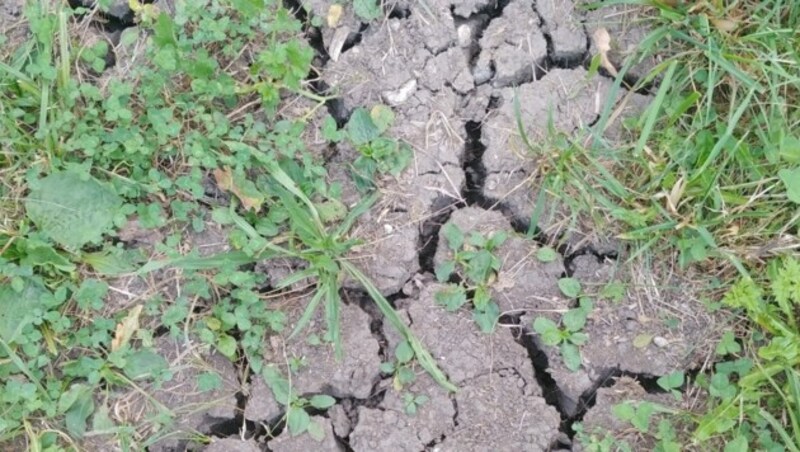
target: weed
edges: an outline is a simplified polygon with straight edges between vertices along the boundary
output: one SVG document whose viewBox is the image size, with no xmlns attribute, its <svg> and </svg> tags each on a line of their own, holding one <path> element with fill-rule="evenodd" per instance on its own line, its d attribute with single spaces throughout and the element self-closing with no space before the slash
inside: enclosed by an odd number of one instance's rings
<svg viewBox="0 0 800 452">
<path fill-rule="evenodd" d="M 399 391 L 411 384 L 416 380 L 416 374 L 411 366 L 414 356 L 414 352 L 410 345 L 407 341 L 401 341 L 394 350 L 395 359 L 381 364 L 381 371 L 386 374 L 393 376 L 393 387 Z"/>
<path fill-rule="evenodd" d="M 587 319 L 593 308 L 593 303 L 586 297 L 580 299 L 580 306 L 569 310 L 561 317 L 562 329 L 553 321 L 545 317 L 537 317 L 533 323 L 533 329 L 539 336 L 545 345 L 553 347 L 558 346 L 561 356 L 566 367 L 573 372 L 580 368 L 582 361 L 579 347 L 585 344 L 589 339 L 587 334 L 582 331 Z M 580 291 L 580 285 L 576 289 Z"/>
<path fill-rule="evenodd" d="M 551 131 L 548 143 L 534 146 L 522 135 L 531 152 L 546 161 L 540 181 L 544 191 L 556 194 L 575 216 L 590 216 L 599 226 L 636 245 L 629 259 L 645 254 L 675 255 L 680 266 L 719 270 L 720 279 L 708 285 L 727 293 L 721 305 L 710 299 L 706 307 L 716 310 L 723 306 L 741 311 L 750 322 L 744 330 L 724 333 L 715 350 L 718 361 L 709 375 L 699 374 L 694 382 L 680 381 L 677 374 L 662 376 L 658 384 L 674 393 L 680 384 L 701 388 L 710 398 L 704 412 L 676 416 L 696 429 L 686 442 L 703 449 L 727 443 L 725 450 L 797 450 L 798 424 L 797 300 L 793 290 L 800 275 L 794 257 L 775 258 L 793 253 L 797 245 L 798 164 L 800 112 L 797 87 L 800 83 L 800 16 L 792 1 L 657 2 L 622 0 L 586 5 L 590 9 L 616 5 L 636 5 L 650 31 L 617 72 L 608 102 L 586 136 L 572 137 Z M 616 122 L 633 94 L 618 97 L 632 66 L 646 60 L 659 62 L 630 89 L 649 89 L 653 100 L 640 117 Z M 663 450 L 677 450 L 675 435 L 666 428 L 649 432 Z M 621 409 L 619 415 L 645 428 L 647 405 Z M 625 132 L 623 138 L 610 143 L 605 131 L 618 126 Z M 609 65 L 605 56 L 598 55 L 591 66 Z M 556 343 L 556 328 L 547 328 Z M 593 441 L 612 448 L 606 439 Z M 518 114 L 519 130 L 525 130 Z"/>
<path fill-rule="evenodd" d="M 412 416 L 416 414 L 419 407 L 426 403 L 430 399 L 424 395 L 416 395 L 409 393 L 405 393 L 403 396 L 403 402 L 405 409 L 406 414 Z"/>
<path fill-rule="evenodd" d="M 798 450 L 800 434 L 800 351 L 800 331 L 796 322 L 797 307 L 800 303 L 800 293 L 796 289 L 800 280 L 800 263 L 794 258 L 784 258 L 770 263 L 766 282 L 760 284 L 748 278 L 743 278 L 732 287 L 722 301 L 730 308 L 741 309 L 757 327 L 745 341 L 755 348 L 745 356 L 737 358 L 743 350 L 731 334 L 723 337 L 717 348 L 717 354 L 734 358 L 716 364 L 715 371 L 710 378 L 698 378 L 698 385 L 705 388 L 711 397 L 711 407 L 698 420 L 694 437 L 695 441 L 704 441 L 723 435 L 771 450 L 777 441 L 789 450 Z"/>
<path fill-rule="evenodd" d="M 345 141 L 354 146 L 361 155 L 352 163 L 352 174 L 356 187 L 363 193 L 374 189 L 376 173 L 387 173 L 397 176 L 407 166 L 411 159 L 412 153 L 408 145 L 381 135 L 387 130 L 394 120 L 394 114 L 388 107 L 378 104 L 368 111 L 364 108 L 358 108 L 353 111 L 344 130 L 337 130 L 334 119 L 330 116 L 326 117 L 323 124 L 323 135 L 333 143 Z"/>
<path fill-rule="evenodd" d="M 313 421 L 306 410 L 308 408 L 323 410 L 328 409 L 337 402 L 333 397 L 322 394 L 314 395 L 309 398 L 298 396 L 292 388 L 290 380 L 285 377 L 272 365 L 264 366 L 262 376 L 273 394 L 275 400 L 285 407 L 285 414 L 284 418 L 285 424 L 292 436 L 296 436 L 307 432 L 313 438 L 320 442 L 324 437 L 324 431 L 321 425 Z"/>
<path fill-rule="evenodd" d="M 491 286 L 500 270 L 501 260 L 492 252 L 505 242 L 507 236 L 503 231 L 496 232 L 487 238 L 474 231 L 467 238 L 454 223 L 449 223 L 442 228 L 442 232 L 453 254 L 452 259 L 441 262 L 435 269 L 436 277 L 441 282 L 446 282 L 456 275 L 460 282 L 455 284 L 449 284 L 435 295 L 436 301 L 445 306 L 448 311 L 455 311 L 465 304 L 468 298 L 468 292 L 471 292 L 471 300 L 473 307 L 473 317 L 480 329 L 487 333 L 492 332 L 499 317 L 499 307 L 491 298 Z"/>
</svg>

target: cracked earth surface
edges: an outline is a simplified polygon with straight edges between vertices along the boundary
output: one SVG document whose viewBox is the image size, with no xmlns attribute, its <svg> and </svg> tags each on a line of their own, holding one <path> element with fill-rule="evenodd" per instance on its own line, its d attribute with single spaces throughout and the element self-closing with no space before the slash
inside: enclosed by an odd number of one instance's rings
<svg viewBox="0 0 800 452">
<path fill-rule="evenodd" d="M 362 24 L 348 7 L 335 27 L 307 28 L 308 39 L 317 52 L 318 77 L 313 82 L 318 91 L 340 94 L 327 108 L 341 125 L 355 108 L 383 103 L 393 108 L 396 118 L 388 134 L 411 145 L 415 155 L 405 173 L 381 183 L 382 199 L 357 221 L 353 234 L 366 240 L 351 257 L 393 303 L 459 391 L 448 394 L 420 370 L 413 385 L 398 392 L 378 366 L 391 357 L 398 338 L 352 281 L 344 290 L 346 305 L 341 309 L 345 357 L 337 362 L 327 348 L 277 337 L 264 347 L 277 363 L 289 356 L 306 358 L 291 382 L 302 395 L 327 394 L 337 399 L 334 407 L 309 413 L 325 434 L 320 443 L 305 435 L 292 437 L 280 423 L 285 411 L 262 380 L 208 355 L 204 361 L 226 382 L 215 396 L 225 404 L 191 411 L 177 427 L 183 432 L 199 431 L 217 438 L 205 450 L 339 451 L 576 450 L 571 427 L 577 420 L 612 432 L 624 429 L 609 416 L 610 405 L 625 395 L 653 398 L 653 379 L 673 371 L 697 368 L 698 345 L 714 326 L 708 320 L 691 315 L 684 279 L 669 272 L 668 261 L 647 274 L 628 262 L 625 247 L 582 224 L 564 222 L 566 214 L 551 194 L 544 194 L 546 212 L 535 225 L 528 224 L 537 203 L 539 164 L 527 151 L 517 125 L 518 114 L 528 140 L 543 144 L 550 127 L 569 137 L 595 122 L 612 92 L 613 79 L 601 76 L 589 77 L 586 69 L 594 50 L 589 36 L 600 25 L 622 40 L 621 59 L 643 33 L 620 19 L 624 12 L 614 9 L 585 12 L 571 0 L 431 0 L 419 2 L 399 0 L 385 5 L 386 19 Z M 491 335 L 480 332 L 467 308 L 448 313 L 433 298 L 440 287 L 433 276 L 434 266 L 449 256 L 440 228 L 450 222 L 464 231 L 508 232 L 509 238 L 496 252 L 503 264 L 491 292 L 502 313 L 499 325 Z M 578 279 L 590 294 L 615 280 L 629 287 L 618 302 L 598 300 L 585 328 L 590 339 L 583 349 L 583 366 L 575 373 L 566 368 L 556 348 L 544 346 L 531 328 L 534 318 L 544 316 L 556 321 L 578 301 L 564 297 L 556 284 L 565 275 Z M 344 171 L 357 152 L 341 144 L 327 163 L 330 176 L 343 182 L 344 203 L 351 204 L 359 197 Z M 622 117 L 639 114 L 649 101 L 647 94 L 619 91 L 612 102 L 624 106 Z M 289 1 L 302 17 L 326 17 L 332 0 Z M 149 450 L 200 449 L 185 436 L 176 435 L 152 445 Z M 189 384 L 183 391 L 154 394 L 167 406 L 182 406 L 194 394 Z M 106 77 L 124 76 L 120 67 L 136 58 L 136 46 L 117 50 L 117 66 Z M 288 261 L 258 268 L 279 280 L 299 265 Z M 406 415 L 404 394 L 426 395 L 415 416 Z M 552 262 L 540 262 L 534 255 L 545 245 L 555 245 L 560 255 Z M 181 343 L 159 344 L 166 357 L 181 353 Z M 308 334 L 325 334 L 322 317 L 313 319 Z M 273 434 L 239 437 L 242 426 L 253 433 L 266 426 Z M 624 132 L 611 126 L 605 133 L 612 140 Z M 327 148 L 310 136 L 309 148 Z M 634 342 L 641 337 L 654 338 L 643 346 Z M 191 379 L 189 373 L 179 375 L 178 383 Z M 681 320 L 666 327 L 665 317 Z M 198 243 L 225 241 L 205 238 Z M 648 61 L 636 70 L 646 71 Z M 535 229 L 533 240 L 525 233 Z"/>
</svg>

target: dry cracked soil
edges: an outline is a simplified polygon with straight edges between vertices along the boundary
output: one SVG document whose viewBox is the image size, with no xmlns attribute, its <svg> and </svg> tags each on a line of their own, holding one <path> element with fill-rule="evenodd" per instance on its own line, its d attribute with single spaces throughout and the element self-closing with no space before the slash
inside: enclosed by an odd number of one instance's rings
<svg viewBox="0 0 800 452">
<path fill-rule="evenodd" d="M 449 394 L 417 367 L 415 381 L 398 391 L 393 376 L 381 372 L 379 364 L 391 358 L 399 337 L 383 320 L 366 294 L 350 281 L 343 290 L 342 327 L 345 355 L 337 361 L 328 348 L 275 336 L 264 353 L 280 364 L 289 356 L 306 358 L 291 378 L 296 391 L 304 395 L 327 394 L 337 401 L 330 409 L 308 411 L 323 433 L 321 441 L 307 435 L 291 436 L 281 421 L 286 411 L 261 379 L 213 353 L 185 353 L 181 340 L 162 340 L 156 344 L 167 360 L 185 364 L 168 385 L 152 394 L 160 403 L 185 412 L 172 433 L 149 447 L 151 451 L 195 450 L 218 451 L 399 451 L 580 450 L 571 427 L 577 422 L 612 433 L 626 430 L 610 414 L 610 405 L 627 397 L 663 399 L 654 380 L 673 371 L 695 369 L 703 353 L 699 346 L 714 329 L 713 320 L 692 312 L 690 279 L 671 272 L 671 262 L 656 263 L 644 272 L 640 265 L 627 264 L 627 248 L 579 221 L 571 223 L 554 195 L 544 194 L 545 212 L 533 226 L 529 222 L 538 204 L 540 161 L 532 157 L 524 142 L 545 143 L 549 130 L 571 137 L 596 121 L 607 100 L 621 106 L 622 116 L 635 115 L 648 105 L 649 94 L 619 91 L 612 100 L 612 78 L 587 75 L 592 52 L 591 31 L 604 26 L 623 43 L 617 59 L 634 47 L 644 31 L 625 19 L 628 12 L 617 7 L 588 12 L 573 0 L 402 0 L 385 2 L 385 19 L 362 24 L 348 6 L 336 26 L 307 27 L 306 36 L 315 50 L 319 73 L 312 83 L 317 91 L 340 93 L 327 107 L 341 125 L 355 108 L 386 104 L 397 116 L 388 134 L 409 144 L 414 151 L 412 163 L 399 177 L 382 181 L 382 199 L 357 221 L 353 234 L 366 240 L 351 256 L 394 305 L 459 390 Z M 510 238 L 495 251 L 502 264 L 490 291 L 501 312 L 499 324 L 488 335 L 478 328 L 466 306 L 451 313 L 435 301 L 441 287 L 432 274 L 436 265 L 450 256 L 441 228 L 448 223 L 487 235 L 503 230 Z M 557 283 L 562 277 L 574 277 L 590 295 L 616 280 L 625 288 L 614 301 L 597 298 L 584 330 L 590 339 L 582 349 L 583 365 L 574 373 L 566 367 L 556 347 L 547 347 L 531 329 L 535 317 L 557 320 L 578 301 L 564 296 Z M 300 18 L 326 17 L 333 0 L 291 1 Z M 326 168 L 332 176 L 347 179 L 344 163 L 353 160 L 356 150 L 341 144 Z M 213 394 L 198 392 L 193 382 L 199 372 L 219 374 L 223 383 Z M 104 76 L 121 77 L 138 48 L 117 46 L 116 65 Z M 267 263 L 257 268 L 277 280 L 297 269 L 300 262 Z M 215 236 L 194 238 L 205 254 L 225 248 L 224 230 Z M 117 281 L 124 305 L 143 295 L 136 281 Z M 124 2 L 119 2 L 116 37 L 132 24 Z M 144 245 L 158 240 L 133 228 L 122 239 Z M 10 2 L 0 7 L 0 24 L 21 14 Z M 535 256 L 543 246 L 552 246 L 558 251 L 556 259 L 543 262 Z M 413 415 L 407 413 L 409 395 L 426 397 Z M 213 441 L 204 447 L 192 441 L 194 431 L 210 436 Z M 308 334 L 323 334 L 323 318 L 314 318 Z M 345 181 L 344 203 L 352 203 L 358 195 Z M 164 274 L 156 283 L 168 293 L 173 282 Z M 611 141 L 624 132 L 613 126 L 605 132 Z"/>
</svg>

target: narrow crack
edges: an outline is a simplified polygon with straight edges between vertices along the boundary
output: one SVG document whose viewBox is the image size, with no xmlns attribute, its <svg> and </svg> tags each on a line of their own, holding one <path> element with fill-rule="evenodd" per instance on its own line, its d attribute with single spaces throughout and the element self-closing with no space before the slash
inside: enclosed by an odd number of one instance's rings
<svg viewBox="0 0 800 452">
<path fill-rule="evenodd" d="M 451 15 L 459 35 L 465 40 L 468 40 L 467 52 L 468 56 L 468 65 L 470 72 L 474 75 L 478 58 L 480 54 L 483 50 L 480 45 L 480 40 L 483 34 L 492 21 L 502 15 L 505 8 L 510 2 L 510 0 L 497 0 L 495 3 L 486 5 L 468 17 L 464 17 L 455 13 L 455 5 L 451 5 Z M 479 85 L 488 83 L 493 79 L 496 72 L 493 66 L 494 62 L 490 62 L 490 76 L 475 85 Z"/>
<path fill-rule="evenodd" d="M 452 197 L 441 195 L 434 200 L 431 207 L 432 213 L 422 224 L 420 228 L 418 247 L 418 255 L 420 272 L 426 273 L 434 273 L 434 258 L 439 240 L 439 229 L 449 220 L 451 213 L 459 207 L 454 201 Z"/>
<path fill-rule="evenodd" d="M 540 22 L 540 27 L 546 43 L 547 55 L 541 65 L 542 73 L 536 75 L 535 79 L 538 80 L 553 68 L 568 69 L 574 69 L 582 66 L 588 63 L 590 47 L 590 37 L 584 23 L 582 26 L 585 38 L 584 50 L 577 52 L 560 52 L 556 49 L 554 40 L 550 29 L 550 25 L 539 10 L 537 2 L 535 0 L 531 5 Z"/>
<path fill-rule="evenodd" d="M 615 250 L 603 252 L 597 251 L 592 245 L 588 245 L 575 250 L 570 250 L 568 244 L 562 244 L 557 250 L 564 258 L 564 265 L 566 272 L 566 276 L 572 276 L 575 270 L 574 260 L 581 256 L 590 255 L 595 257 L 598 264 L 602 264 L 609 260 L 619 260 L 619 253 Z"/>
<path fill-rule="evenodd" d="M 383 315 L 377 305 L 371 298 L 367 292 L 362 289 L 343 289 L 340 291 L 342 299 L 347 304 L 359 307 L 370 318 L 369 328 L 372 336 L 378 342 L 379 348 L 379 356 L 382 362 L 386 362 L 390 355 L 388 348 L 388 340 L 384 332 Z M 403 294 L 395 294 L 396 295 L 388 298 L 396 298 Z"/>
</svg>

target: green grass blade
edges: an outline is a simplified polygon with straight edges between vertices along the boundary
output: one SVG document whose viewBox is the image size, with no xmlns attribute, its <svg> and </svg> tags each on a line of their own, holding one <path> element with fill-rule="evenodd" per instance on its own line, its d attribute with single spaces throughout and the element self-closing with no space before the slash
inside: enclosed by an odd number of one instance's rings
<svg viewBox="0 0 800 452">
<path fill-rule="evenodd" d="M 168 267 L 173 267 L 188 270 L 206 270 L 217 269 L 223 266 L 232 264 L 238 266 L 247 264 L 271 257 L 270 253 L 264 253 L 257 256 L 250 256 L 243 251 L 231 251 L 203 257 L 191 256 L 184 256 L 149 262 L 144 265 L 133 274 L 142 275 Z"/>
<path fill-rule="evenodd" d="M 64 95 L 70 80 L 70 63 L 69 40 L 69 33 L 67 25 L 67 15 L 63 8 L 59 8 L 58 15 L 59 37 L 58 35 L 59 49 L 58 74 L 58 86 L 61 94 Z"/>
<path fill-rule="evenodd" d="M 343 358 L 343 351 L 341 335 L 340 320 L 340 305 L 341 303 L 336 276 L 327 275 L 324 279 L 323 285 L 321 289 L 325 294 L 326 301 L 325 306 L 326 322 L 330 338 L 334 345 L 335 355 L 337 359 Z"/>
<path fill-rule="evenodd" d="M 515 89 L 513 107 L 514 115 L 516 122 L 517 128 L 521 138 L 526 147 L 529 151 L 533 151 L 535 149 L 530 142 L 527 136 L 524 125 L 522 120 L 521 109 L 519 99 Z"/>
<path fill-rule="evenodd" d="M 369 210 L 380 196 L 380 192 L 376 191 L 367 197 L 363 198 L 347 215 L 337 228 L 335 234 L 336 237 L 340 237 L 348 232 L 358 218 Z"/>
<path fill-rule="evenodd" d="M 286 288 L 305 279 L 317 275 L 317 270 L 314 268 L 308 268 L 306 269 L 292 272 L 291 274 L 276 284 L 274 284 L 274 281 L 270 281 L 274 288 L 278 290 Z"/>
<path fill-rule="evenodd" d="M 700 167 L 694 171 L 694 175 L 690 178 L 689 183 L 696 182 L 703 173 L 712 163 L 728 142 L 733 135 L 735 129 L 744 113 L 750 105 L 750 101 L 755 93 L 755 89 L 751 89 L 744 100 L 740 104 L 731 118 L 729 118 L 725 132 L 722 137 L 718 139 L 713 149 Z"/>
<path fill-rule="evenodd" d="M 764 409 L 760 409 L 759 414 L 762 418 L 768 422 L 772 428 L 779 436 L 783 442 L 783 446 L 790 452 L 800 452 L 800 444 L 797 442 L 799 438 L 794 438 L 788 433 L 780 422 L 770 413 Z"/>
<path fill-rule="evenodd" d="M 679 62 L 675 60 L 670 63 L 667 69 L 666 73 L 655 98 L 651 103 L 649 107 L 647 116 L 643 128 L 633 152 L 634 156 L 640 156 L 643 149 L 650 137 L 662 110 L 667 93 L 671 91 L 672 87 L 672 80 Z"/>
<path fill-rule="evenodd" d="M 4 339 L 0 338 L 0 346 L 5 352 L 9 359 L 18 369 L 21 372 L 33 383 L 37 386 L 41 396 L 49 399 L 49 394 L 44 387 L 41 382 L 30 370 L 26 364 L 15 352 Z"/>
<path fill-rule="evenodd" d="M 788 412 L 791 422 L 794 437 L 800 439 L 800 376 L 796 370 L 791 369 L 787 369 L 786 372 L 787 379 L 790 391 L 790 402 Z M 793 404 L 794 409 L 790 408 Z"/>
<path fill-rule="evenodd" d="M 293 338 L 308 325 L 320 302 L 326 294 L 324 288 L 318 287 L 317 291 L 314 294 L 294 328 L 288 338 L 289 339 Z"/>
<path fill-rule="evenodd" d="M 385 317 L 392 325 L 409 343 L 414 351 L 419 363 L 431 376 L 439 385 L 452 392 L 457 391 L 457 388 L 449 381 L 447 377 L 438 366 L 433 358 L 421 342 L 401 319 L 389 302 L 366 276 L 352 264 L 346 261 L 341 261 L 342 268 L 358 281 L 365 289 L 377 305 Z"/>
</svg>

